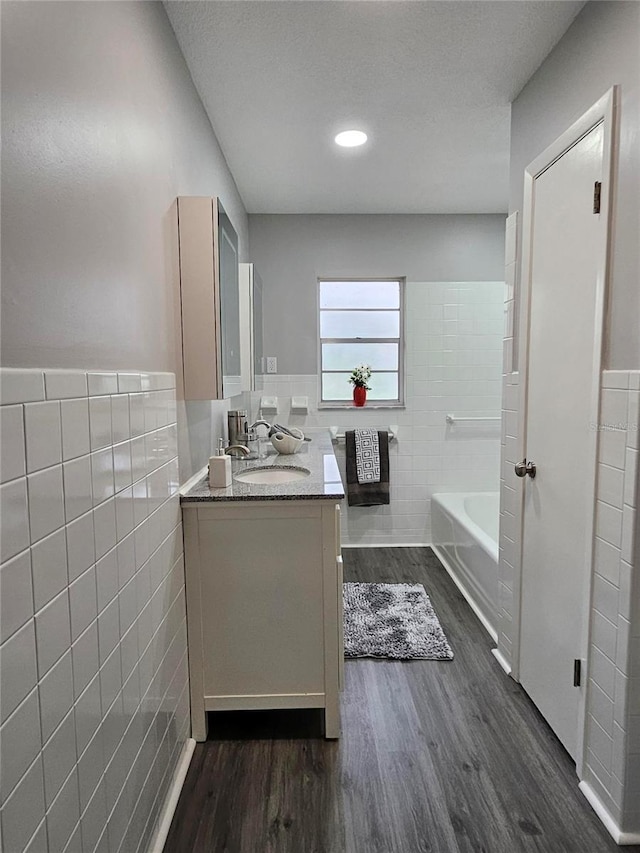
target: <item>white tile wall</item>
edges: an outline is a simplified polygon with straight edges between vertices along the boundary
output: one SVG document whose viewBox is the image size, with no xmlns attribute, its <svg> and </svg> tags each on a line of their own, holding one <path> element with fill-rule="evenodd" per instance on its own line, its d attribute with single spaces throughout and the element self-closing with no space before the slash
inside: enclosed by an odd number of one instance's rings
<svg viewBox="0 0 640 853">
<path fill-rule="evenodd" d="M 262 393 L 279 397 L 279 413 L 266 418 L 302 427 L 337 425 L 341 432 L 346 428 L 399 426 L 398 441 L 390 443 L 390 473 L 391 505 L 367 508 L 344 507 L 342 517 L 344 545 L 431 544 L 430 498 L 437 492 L 497 490 L 499 481 L 500 424 L 489 421 L 446 425 L 446 414 L 499 417 L 500 413 L 504 282 L 408 282 L 406 293 L 406 409 L 318 409 L 318 378 L 314 375 L 265 375 L 263 391 L 255 395 L 258 404 Z M 303 395 L 309 398 L 309 415 L 290 414 L 291 395 Z M 334 446 L 345 484 L 344 442 Z"/>
<path fill-rule="evenodd" d="M 175 382 L 171 373 L 11 370 L 0 370 L 2 540 L 0 633 L 1 723 L 0 845 L 6 851 L 144 851 L 189 729 L 183 563 L 177 469 Z"/>
</svg>

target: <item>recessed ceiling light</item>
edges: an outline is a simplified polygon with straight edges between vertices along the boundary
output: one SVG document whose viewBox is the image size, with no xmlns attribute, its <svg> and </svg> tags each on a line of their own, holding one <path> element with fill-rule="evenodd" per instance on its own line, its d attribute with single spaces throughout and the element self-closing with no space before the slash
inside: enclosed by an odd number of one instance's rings
<svg viewBox="0 0 640 853">
<path fill-rule="evenodd" d="M 356 147 L 364 144 L 367 140 L 367 134 L 358 130 L 347 130 L 336 135 L 335 142 L 339 145 L 345 147 Z"/>
</svg>

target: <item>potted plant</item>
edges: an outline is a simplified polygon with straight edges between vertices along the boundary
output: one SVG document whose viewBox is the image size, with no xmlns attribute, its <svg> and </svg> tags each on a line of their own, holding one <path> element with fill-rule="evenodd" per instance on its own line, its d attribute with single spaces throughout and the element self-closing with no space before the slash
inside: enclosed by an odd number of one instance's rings
<svg viewBox="0 0 640 853">
<path fill-rule="evenodd" d="M 349 381 L 354 387 L 353 394 L 354 406 L 359 407 L 365 406 L 366 401 L 366 392 L 371 389 L 368 383 L 372 373 L 372 368 L 368 365 L 362 364 L 355 367 L 350 376 Z"/>
</svg>

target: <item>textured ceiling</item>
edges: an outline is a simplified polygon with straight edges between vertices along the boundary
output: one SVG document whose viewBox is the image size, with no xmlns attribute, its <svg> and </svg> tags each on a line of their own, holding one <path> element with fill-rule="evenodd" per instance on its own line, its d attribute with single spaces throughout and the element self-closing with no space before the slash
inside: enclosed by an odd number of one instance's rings
<svg viewBox="0 0 640 853">
<path fill-rule="evenodd" d="M 165 7 L 190 70 L 249 213 L 452 213 L 503 212 L 507 210 L 510 103 L 567 29 L 584 2 L 545 0 L 479 0 L 394 0 L 206 0 L 202 2 L 165 2 Z M 353 126 L 366 131 L 370 141 L 361 149 L 340 149 L 332 142 L 336 132 Z"/>
</svg>

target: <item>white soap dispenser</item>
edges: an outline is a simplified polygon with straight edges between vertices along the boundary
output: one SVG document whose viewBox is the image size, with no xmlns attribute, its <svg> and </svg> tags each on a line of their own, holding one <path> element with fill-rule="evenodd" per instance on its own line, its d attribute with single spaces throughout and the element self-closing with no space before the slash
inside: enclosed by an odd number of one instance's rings
<svg viewBox="0 0 640 853">
<path fill-rule="evenodd" d="M 232 476 L 231 469 L 231 460 L 230 456 L 224 453 L 224 442 L 223 438 L 219 438 L 218 443 L 218 454 L 209 458 L 209 485 L 213 488 L 225 488 L 231 485 Z"/>
</svg>

